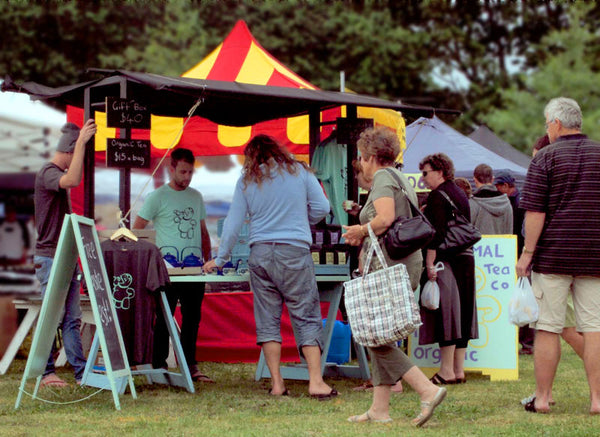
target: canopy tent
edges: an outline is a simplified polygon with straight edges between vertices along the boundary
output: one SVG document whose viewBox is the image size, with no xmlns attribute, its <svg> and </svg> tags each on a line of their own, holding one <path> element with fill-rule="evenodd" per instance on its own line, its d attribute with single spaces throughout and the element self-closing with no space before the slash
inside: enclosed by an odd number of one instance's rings
<svg viewBox="0 0 600 437">
<path fill-rule="evenodd" d="M 118 129 L 106 128 L 106 117 L 98 111 L 103 110 L 106 96 L 122 97 L 134 100 L 147 107 L 151 113 L 153 126 L 157 117 L 184 117 L 191 112 L 216 123 L 232 126 L 246 126 L 269 120 L 301 115 L 309 115 L 310 137 L 313 148 L 319 140 L 318 130 L 319 126 L 318 117 L 322 110 L 345 105 L 355 109 L 359 106 L 390 109 L 413 115 L 434 115 L 434 108 L 413 106 L 362 95 L 326 91 L 246 84 L 229 82 L 172 77 L 118 70 L 103 70 L 105 77 L 84 83 L 54 88 L 30 82 L 18 85 L 9 78 L 2 84 L 2 90 L 27 93 L 34 99 L 42 99 L 60 107 L 72 106 L 82 108 L 88 115 L 93 113 L 99 127 L 97 137 L 120 138 L 125 134 Z M 84 214 L 93 218 L 94 204 L 94 160 L 92 154 L 86 154 L 85 189 L 85 201 Z M 129 191 L 129 187 L 124 188 L 121 183 L 121 201 L 127 202 L 120 210 L 129 211 Z M 149 137 L 153 131 L 131 129 L 131 137 L 136 138 Z M 70 120 L 81 124 L 82 120 Z"/>
<path fill-rule="evenodd" d="M 309 121 L 307 115 L 278 118 L 271 117 L 257 123 L 249 113 L 246 121 L 234 124 L 217 122 L 203 116 L 194 116 L 183 129 L 184 118 L 155 116 L 152 120 L 152 128 L 150 132 L 131 132 L 134 138 L 151 139 L 153 156 L 161 157 L 167 149 L 175 144 L 191 149 L 196 156 L 242 154 L 244 147 L 251 138 L 257 134 L 268 134 L 274 137 L 300 158 L 308 161 L 309 147 Z M 318 88 L 288 69 L 264 49 L 253 36 L 243 21 L 238 21 L 231 32 L 216 49 L 196 65 L 182 75 L 182 77 L 290 88 L 317 90 Z M 357 107 L 358 117 L 374 119 L 376 124 L 388 126 L 397 132 L 404 145 L 404 119 L 396 110 L 365 107 Z M 336 118 L 345 116 L 345 106 L 324 110 L 320 117 L 321 122 L 334 122 Z M 102 152 L 106 151 L 106 138 L 115 136 L 115 130 L 100 131 L 96 138 L 96 151 Z M 83 120 L 82 108 L 69 107 L 68 111 L 69 121 L 79 122 Z M 334 127 L 330 124 L 322 127 L 319 139 L 327 138 Z M 97 158 L 102 161 L 103 152 Z"/>
<path fill-rule="evenodd" d="M 198 64 L 181 76 L 185 77 L 203 79 L 231 81 L 251 84 L 317 90 L 318 88 L 286 67 L 262 47 L 250 32 L 245 22 L 240 19 L 231 32 L 218 47 Z M 222 146 L 228 148 L 224 153 L 241 153 L 241 146 L 245 145 L 255 134 L 264 133 L 274 136 L 291 151 L 297 155 L 308 155 L 309 133 L 309 123 L 307 115 L 278 119 L 241 128 L 233 128 L 221 125 L 215 125 L 208 121 L 199 119 L 185 131 L 197 133 L 206 151 L 202 153 L 222 151 Z M 387 126 L 398 132 L 402 143 L 404 143 L 404 120 L 397 111 L 359 107 L 357 117 L 362 118 L 373 118 L 376 124 Z M 345 107 L 338 107 L 324 111 L 321 115 L 321 121 L 330 122 L 345 115 Z M 325 125 L 321 131 L 321 140 L 327 137 L 333 129 L 333 125 Z"/>
<path fill-rule="evenodd" d="M 33 102 L 25 95 L 10 93 L 0 93 L 0 174 L 35 173 L 48 160 L 60 134 L 60 129 L 66 118 L 64 114 L 40 102 Z M 11 186 L 19 187 L 12 182 Z M 9 182 L 10 176 L 5 179 Z"/>
<path fill-rule="evenodd" d="M 497 154 L 500 155 L 524 168 L 528 168 L 531 158 L 531 157 L 518 150 L 511 145 L 500 138 L 491 130 L 485 125 L 481 125 L 471 133 L 468 137 L 483 146 Z"/>
<path fill-rule="evenodd" d="M 435 116 L 431 118 L 421 117 L 406 127 L 406 135 L 407 147 L 403 157 L 404 167 L 403 171 L 407 173 L 419 173 L 419 163 L 426 155 L 443 152 L 452 159 L 455 169 L 455 176 L 462 176 L 472 181 L 473 171 L 476 166 L 482 163 L 490 165 L 494 170 L 507 169 L 511 171 L 518 184 L 523 184 L 527 169 L 493 152 L 455 130 Z"/>
</svg>

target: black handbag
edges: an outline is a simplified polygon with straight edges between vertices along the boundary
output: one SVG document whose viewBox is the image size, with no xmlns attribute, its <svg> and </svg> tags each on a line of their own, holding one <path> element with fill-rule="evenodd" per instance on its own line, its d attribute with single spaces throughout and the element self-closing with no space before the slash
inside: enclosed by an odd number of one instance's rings
<svg viewBox="0 0 600 437">
<path fill-rule="evenodd" d="M 435 234 L 435 229 L 424 215 L 411 201 L 397 174 L 392 169 L 386 169 L 393 175 L 404 194 L 410 206 L 412 217 L 398 217 L 387 230 L 383 237 L 383 243 L 390 258 L 396 260 L 404 258 L 427 245 L 433 238 Z"/>
<path fill-rule="evenodd" d="M 448 254 L 457 254 L 462 252 L 476 244 L 482 237 L 481 232 L 468 220 L 460 212 L 445 191 L 440 190 L 439 191 L 449 202 L 453 209 L 453 219 L 448 222 L 448 227 L 445 239 L 437 249 Z"/>
</svg>

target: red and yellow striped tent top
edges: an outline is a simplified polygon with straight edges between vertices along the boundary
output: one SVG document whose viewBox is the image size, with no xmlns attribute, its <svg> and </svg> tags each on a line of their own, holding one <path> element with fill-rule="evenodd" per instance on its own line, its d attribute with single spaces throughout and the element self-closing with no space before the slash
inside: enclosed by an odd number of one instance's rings
<svg viewBox="0 0 600 437">
<path fill-rule="evenodd" d="M 236 127 L 220 125 L 203 118 L 194 115 L 182 129 L 185 119 L 152 115 L 151 130 L 132 130 L 131 138 L 152 140 L 152 157 L 162 157 L 166 149 L 176 146 L 189 148 L 198 156 L 243 154 L 243 148 L 254 135 L 262 133 L 273 136 L 299 158 L 307 161 L 309 145 L 309 125 L 308 116 L 302 116 L 273 120 L 246 127 Z M 238 21 L 231 32 L 218 47 L 199 63 L 182 75 L 184 77 L 213 80 L 230 81 L 259 85 L 317 89 L 316 87 L 286 67 L 266 51 L 252 35 L 244 21 Z M 387 126 L 398 132 L 403 148 L 405 123 L 401 115 L 397 112 L 392 110 L 358 107 L 358 117 L 373 118 L 377 124 Z M 99 127 L 95 142 L 97 153 L 106 151 L 106 139 L 118 137 L 118 129 L 107 128 L 105 113 L 96 112 L 96 121 Z M 83 122 L 83 109 L 69 106 L 67 110 L 67 119 L 81 126 Z M 322 111 L 321 121 L 332 121 L 345 115 L 345 107 Z M 331 133 L 334 125 L 324 125 L 321 130 L 322 140 Z"/>
</svg>

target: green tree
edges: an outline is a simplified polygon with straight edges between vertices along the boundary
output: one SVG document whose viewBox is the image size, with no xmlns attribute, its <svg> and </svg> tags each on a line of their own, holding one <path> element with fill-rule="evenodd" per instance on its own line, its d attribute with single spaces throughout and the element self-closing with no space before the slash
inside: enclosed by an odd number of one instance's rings
<svg viewBox="0 0 600 437">
<path fill-rule="evenodd" d="M 56 1 L 34 2 L 21 0 L 0 2 L 0 27 L 3 31 L 0 55 L 0 71 L 18 81 L 33 81 L 52 86 L 64 85 L 83 80 L 88 77 L 84 71 L 90 67 L 111 68 L 110 65 L 102 63 L 102 54 L 121 53 L 128 45 L 143 43 L 140 38 L 147 23 L 161 19 L 163 4 L 158 2 L 142 1 L 86 1 L 60 2 Z"/>
<path fill-rule="evenodd" d="M 544 117 L 543 110 L 546 104 L 551 98 L 562 96 L 573 98 L 580 104 L 584 117 L 583 130 L 591 136 L 596 136 L 600 121 L 600 93 L 597 89 L 597 85 L 600 81 L 600 74 L 598 70 L 596 53 L 600 40 L 592 25 L 586 18 L 592 10 L 593 5 L 580 3 L 569 8 L 569 23 L 567 28 L 549 33 L 538 46 L 532 48 L 532 52 L 546 51 L 547 55 L 540 66 L 531 72 L 521 74 L 521 81 L 501 92 L 503 107 L 492 111 L 485 117 L 488 126 L 508 142 L 529 153 L 536 138 L 544 134 Z"/>
</svg>

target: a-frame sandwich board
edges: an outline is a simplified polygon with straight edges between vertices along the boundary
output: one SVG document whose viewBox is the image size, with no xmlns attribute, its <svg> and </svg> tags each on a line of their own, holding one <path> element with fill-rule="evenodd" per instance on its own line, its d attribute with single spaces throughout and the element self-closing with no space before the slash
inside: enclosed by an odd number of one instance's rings
<svg viewBox="0 0 600 437">
<path fill-rule="evenodd" d="M 39 317 L 15 406 L 18 409 L 28 379 L 37 378 L 33 396 L 35 400 L 38 391 L 64 307 L 70 283 L 79 257 L 89 293 L 90 301 L 102 352 L 107 376 L 111 388 L 116 409 L 120 410 L 119 393 L 116 380 L 122 381 L 125 377 L 129 382 L 132 398 L 137 398 L 133 381 L 114 304 L 111 290 L 94 221 L 74 214 L 67 214 L 64 219 L 55 256 L 52 266 Z"/>
</svg>

